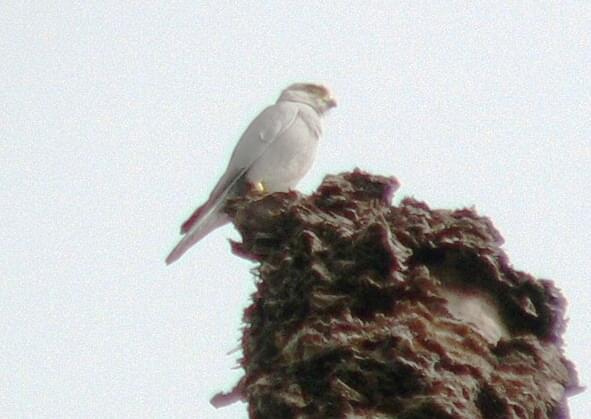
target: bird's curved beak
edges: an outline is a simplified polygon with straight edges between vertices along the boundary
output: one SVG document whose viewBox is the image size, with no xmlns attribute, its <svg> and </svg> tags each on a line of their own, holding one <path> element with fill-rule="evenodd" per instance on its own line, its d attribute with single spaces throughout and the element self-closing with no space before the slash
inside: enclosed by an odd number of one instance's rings
<svg viewBox="0 0 591 419">
<path fill-rule="evenodd" d="M 336 99 L 332 96 L 331 96 L 326 100 L 326 104 L 328 109 L 333 108 L 338 106 Z"/>
</svg>

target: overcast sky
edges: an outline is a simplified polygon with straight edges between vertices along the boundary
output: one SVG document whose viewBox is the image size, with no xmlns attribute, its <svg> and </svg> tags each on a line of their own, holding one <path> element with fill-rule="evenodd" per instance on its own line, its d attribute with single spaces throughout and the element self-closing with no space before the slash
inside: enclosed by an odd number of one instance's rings
<svg viewBox="0 0 591 419">
<path fill-rule="evenodd" d="M 227 355 L 238 343 L 242 312 L 253 290 L 252 263 L 233 257 L 226 238 L 240 238 L 230 225 L 216 231 L 169 268 L 163 259 L 178 239 L 178 226 L 205 198 L 224 169 L 236 141 L 251 119 L 293 81 L 319 81 L 331 85 L 341 105 L 331 112 L 315 166 L 298 188 L 310 193 L 326 174 L 359 168 L 379 174 L 396 176 L 403 185 L 394 202 L 409 194 L 437 208 L 472 206 L 491 218 L 506 240 L 505 249 L 516 268 L 554 281 L 569 300 L 566 355 L 577 364 L 581 381 L 589 385 L 591 374 L 591 238 L 591 2 L 510 2 L 503 7 L 494 2 L 244 2 L 25 2 L 0 2 L 0 416 L 13 418 L 148 417 L 246 418 L 246 405 L 239 403 L 216 411 L 208 401 L 218 390 L 229 390 L 242 374 L 234 368 L 238 354 Z M 584 393 L 570 400 L 573 419 L 587 417 L 591 409 L 591 395 Z"/>
</svg>

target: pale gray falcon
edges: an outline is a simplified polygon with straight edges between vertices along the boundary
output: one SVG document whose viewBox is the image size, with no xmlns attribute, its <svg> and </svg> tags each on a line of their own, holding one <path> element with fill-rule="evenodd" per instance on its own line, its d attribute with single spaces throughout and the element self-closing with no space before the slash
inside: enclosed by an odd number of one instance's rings
<svg viewBox="0 0 591 419">
<path fill-rule="evenodd" d="M 287 191 L 293 188 L 311 167 L 316 153 L 317 145 L 323 133 L 323 117 L 328 110 L 336 106 L 336 101 L 328 87 L 314 84 L 298 83 L 290 86 L 283 91 L 275 104 L 266 108 L 252 121 L 240 139 L 232 155 L 227 169 L 214 188 L 207 201 L 192 214 L 181 226 L 181 232 L 184 236 L 165 260 L 168 265 L 179 258 L 192 246 L 213 230 L 229 222 L 229 218 L 223 211 L 224 202 L 228 198 L 244 193 L 247 182 L 263 193 Z"/>
</svg>

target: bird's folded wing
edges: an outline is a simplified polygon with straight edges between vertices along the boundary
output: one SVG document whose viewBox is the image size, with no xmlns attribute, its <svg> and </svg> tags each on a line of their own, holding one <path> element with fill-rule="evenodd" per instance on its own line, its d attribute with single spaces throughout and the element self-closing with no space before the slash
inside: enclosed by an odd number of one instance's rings
<svg viewBox="0 0 591 419">
<path fill-rule="evenodd" d="M 206 203 L 197 209 L 181 226 L 181 234 L 185 234 L 212 210 L 217 209 L 238 181 L 259 158 L 264 154 L 265 150 L 285 132 L 294 122 L 298 116 L 298 105 L 290 102 L 280 102 L 265 109 L 250 124 L 240 139 L 232 155 L 227 169 L 216 185 Z"/>
<path fill-rule="evenodd" d="M 283 133 L 292 126 L 299 113 L 299 105 L 292 102 L 280 102 L 263 110 L 250 124 L 240 139 L 233 153 L 229 164 L 228 169 L 247 168 L 251 166 L 265 151 L 273 142 L 280 138 Z"/>
</svg>

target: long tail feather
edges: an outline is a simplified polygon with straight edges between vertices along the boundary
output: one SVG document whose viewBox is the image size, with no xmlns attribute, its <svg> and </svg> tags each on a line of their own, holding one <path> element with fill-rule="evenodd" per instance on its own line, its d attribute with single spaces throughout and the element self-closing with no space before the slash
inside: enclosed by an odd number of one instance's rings
<svg viewBox="0 0 591 419">
<path fill-rule="evenodd" d="M 188 249 L 211 232 L 230 221 L 229 217 L 223 212 L 223 206 L 227 198 L 236 196 L 243 187 L 243 176 L 246 170 L 244 168 L 239 170 L 227 171 L 218 182 L 207 201 L 192 214 L 181 226 L 181 234 L 185 235 L 165 260 L 168 265 L 180 258 Z"/>
<path fill-rule="evenodd" d="M 168 256 L 166 259 L 166 264 L 168 265 L 179 259 L 187 250 L 211 232 L 216 229 L 229 222 L 229 217 L 220 211 L 214 210 L 200 219 L 192 225 L 190 230 L 186 234 Z"/>
<path fill-rule="evenodd" d="M 219 205 L 220 197 L 226 191 L 220 191 L 214 190 L 211 195 L 205 203 L 194 211 L 191 215 L 182 225 L 180 230 L 181 234 L 185 234 L 191 230 L 193 226 L 200 222 L 202 218 L 206 217 L 214 210 L 213 208 L 217 205 Z"/>
<path fill-rule="evenodd" d="M 209 210 L 209 199 L 207 202 L 195 210 L 191 215 L 181 226 L 180 234 L 186 234 L 191 228 L 203 215 L 205 211 Z"/>
</svg>

